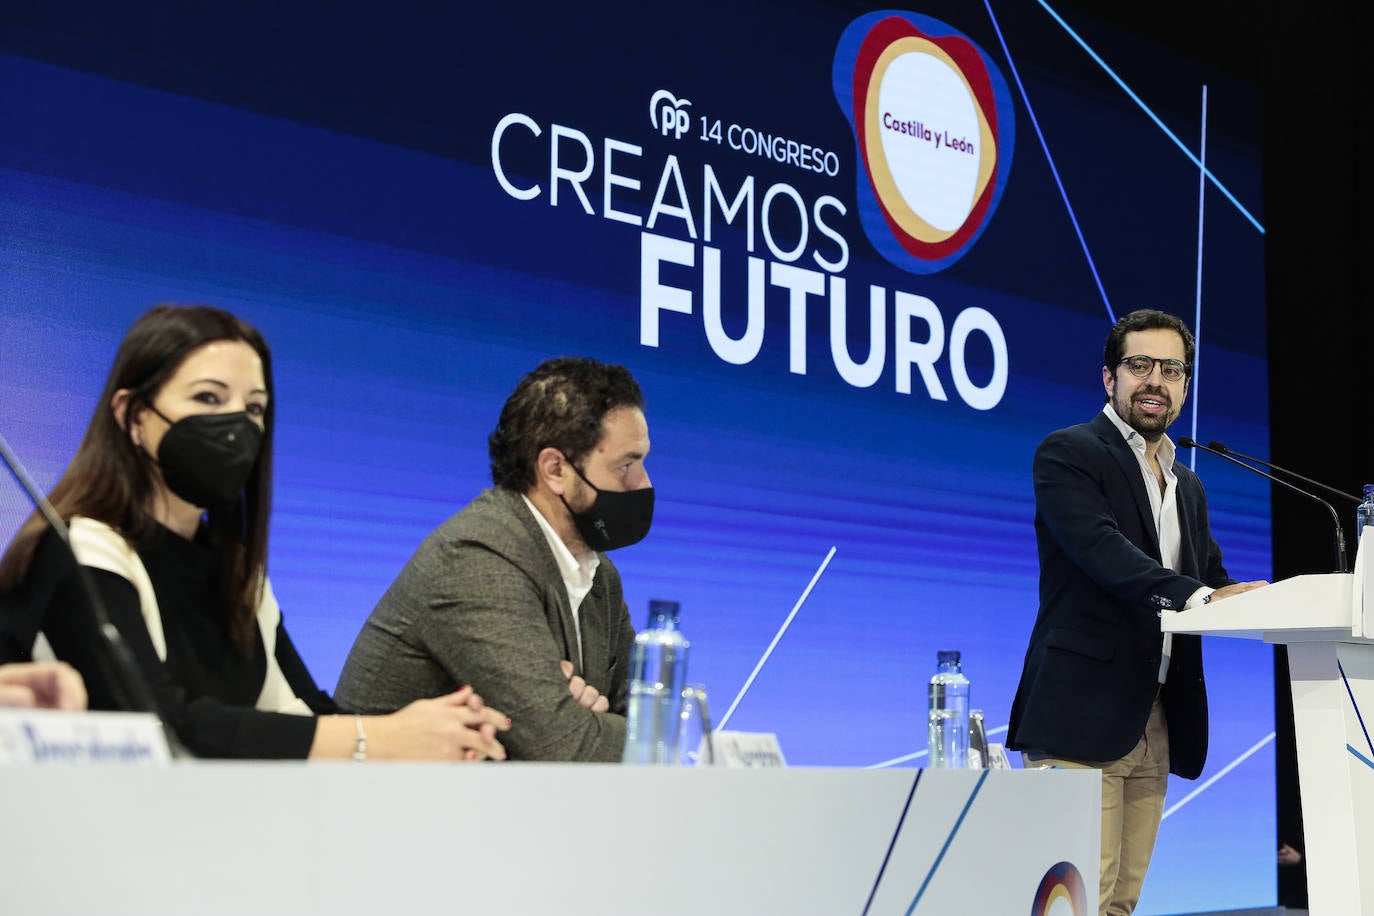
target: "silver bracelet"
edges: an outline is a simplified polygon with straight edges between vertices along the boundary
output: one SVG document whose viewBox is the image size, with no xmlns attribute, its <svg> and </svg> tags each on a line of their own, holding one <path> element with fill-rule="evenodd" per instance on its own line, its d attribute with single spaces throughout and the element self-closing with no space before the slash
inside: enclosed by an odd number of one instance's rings
<svg viewBox="0 0 1374 916">
<path fill-rule="evenodd" d="M 355 762 L 364 762 L 367 758 L 367 738 L 361 714 L 355 716 L 356 737 L 352 759 Z"/>
</svg>

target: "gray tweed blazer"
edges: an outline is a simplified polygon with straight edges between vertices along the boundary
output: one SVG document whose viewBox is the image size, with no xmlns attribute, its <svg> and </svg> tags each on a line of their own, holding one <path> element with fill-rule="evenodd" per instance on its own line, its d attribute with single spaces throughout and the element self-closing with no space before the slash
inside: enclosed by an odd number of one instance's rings
<svg viewBox="0 0 1374 916">
<path fill-rule="evenodd" d="M 580 607 L 582 657 L 579 664 L 575 626 L 566 589 L 546 538 L 519 493 L 491 488 L 429 534 L 374 609 L 357 638 L 341 674 L 334 698 L 343 708 L 367 714 L 389 713 L 416 699 L 438 696 L 470 683 L 486 702 L 511 717 L 512 729 L 500 737 L 512 760 L 619 761 L 623 751 L 629 655 L 634 636 L 618 572 L 603 553 L 590 591 Z M 611 712 L 595 713 L 581 707 L 571 695 L 558 662 L 571 659 L 577 673 L 609 699 Z"/>
</svg>

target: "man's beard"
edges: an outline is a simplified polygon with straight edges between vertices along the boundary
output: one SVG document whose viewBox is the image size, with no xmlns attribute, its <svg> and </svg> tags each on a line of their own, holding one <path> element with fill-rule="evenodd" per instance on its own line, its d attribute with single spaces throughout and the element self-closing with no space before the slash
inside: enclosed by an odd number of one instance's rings
<svg viewBox="0 0 1374 916">
<path fill-rule="evenodd" d="M 1172 401 L 1167 394 L 1157 389 L 1144 389 L 1135 392 L 1130 402 L 1125 405 L 1126 411 L 1122 413 L 1120 399 L 1113 397 L 1113 408 L 1124 421 L 1148 442 L 1157 442 L 1177 417 L 1177 413 L 1173 410 Z M 1137 400 L 1148 395 L 1160 401 L 1164 406 L 1163 412 L 1155 414 L 1146 413 L 1138 408 Z"/>
</svg>

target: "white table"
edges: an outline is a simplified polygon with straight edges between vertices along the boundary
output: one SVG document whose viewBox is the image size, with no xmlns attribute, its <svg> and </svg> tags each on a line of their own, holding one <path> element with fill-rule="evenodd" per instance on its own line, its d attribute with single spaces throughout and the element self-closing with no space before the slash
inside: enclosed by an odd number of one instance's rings
<svg viewBox="0 0 1374 916">
<path fill-rule="evenodd" d="M 1098 883 L 1100 782 L 1096 771 L 947 771 L 819 769 L 697 770 L 550 764 L 221 763 L 183 762 L 167 766 L 14 766 L 0 769 L 0 909 L 8 913 L 321 913 L 852 914 L 924 913 L 1003 914 L 1033 912 L 1037 892 L 1066 894 L 1045 876 L 1055 867 L 1079 876 L 1091 902 Z"/>
</svg>

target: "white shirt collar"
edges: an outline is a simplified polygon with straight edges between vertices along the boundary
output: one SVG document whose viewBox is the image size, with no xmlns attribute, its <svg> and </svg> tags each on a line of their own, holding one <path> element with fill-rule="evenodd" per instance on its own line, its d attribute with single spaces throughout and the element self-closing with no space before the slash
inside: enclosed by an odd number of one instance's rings
<svg viewBox="0 0 1374 916">
<path fill-rule="evenodd" d="M 553 554 L 568 596 L 577 639 L 578 667 L 581 668 L 580 606 L 592 588 L 596 571 L 599 565 L 599 555 L 590 549 L 582 559 L 575 557 L 549 522 L 531 501 L 521 493 L 526 505 L 540 527 Z"/>
<path fill-rule="evenodd" d="M 599 564 L 599 555 L 590 549 L 582 559 L 575 557 L 549 522 L 531 501 L 522 494 L 522 498 L 544 534 L 556 561 L 562 578 L 568 586 L 570 592 L 584 585 L 589 589 L 591 581 Z M 574 609 L 580 603 L 580 599 L 574 603 Z"/>
<path fill-rule="evenodd" d="M 1144 456 L 1146 442 L 1144 437 L 1121 418 L 1109 400 L 1104 406 L 1103 412 L 1111 421 L 1126 441 L 1138 455 Z M 1176 447 L 1166 433 L 1161 438 L 1156 454 L 1157 459 L 1166 476 L 1171 476 L 1176 454 Z"/>
</svg>

